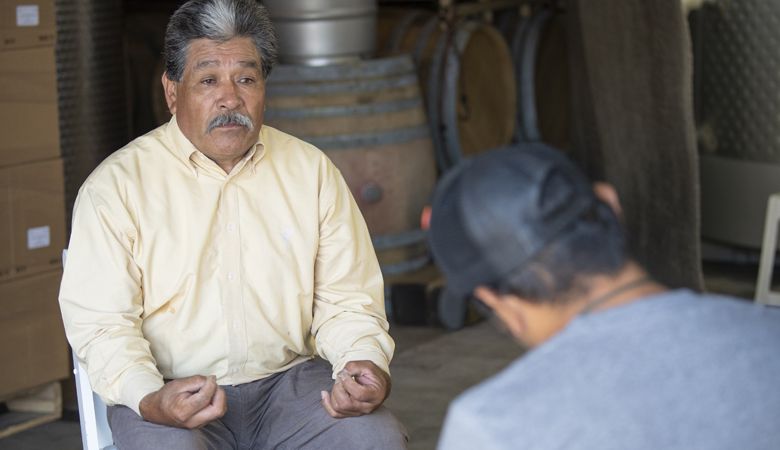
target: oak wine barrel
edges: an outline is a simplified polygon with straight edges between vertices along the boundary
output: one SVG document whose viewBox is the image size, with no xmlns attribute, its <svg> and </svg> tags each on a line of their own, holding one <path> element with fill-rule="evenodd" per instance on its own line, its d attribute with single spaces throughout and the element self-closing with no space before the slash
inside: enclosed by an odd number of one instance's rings
<svg viewBox="0 0 780 450">
<path fill-rule="evenodd" d="M 434 153 L 414 64 L 407 55 L 393 58 L 358 61 L 346 64 L 322 66 L 282 65 L 275 67 L 267 82 L 265 123 L 311 143 L 324 151 L 341 171 L 366 220 L 383 272 L 388 276 L 418 269 L 428 263 L 429 259 L 424 232 L 419 227 L 421 211 L 428 200 L 435 183 L 436 173 Z"/>
</svg>

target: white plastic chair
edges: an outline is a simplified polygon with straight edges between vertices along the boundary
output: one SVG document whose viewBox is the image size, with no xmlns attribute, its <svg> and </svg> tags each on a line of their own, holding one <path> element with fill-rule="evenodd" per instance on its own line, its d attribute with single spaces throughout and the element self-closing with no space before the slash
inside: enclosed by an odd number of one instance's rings
<svg viewBox="0 0 780 450">
<path fill-rule="evenodd" d="M 115 450 L 112 434 L 107 419 L 107 407 L 100 397 L 92 391 L 86 370 L 74 353 L 73 357 L 74 371 L 76 383 L 82 441 L 84 450 Z"/>
<path fill-rule="evenodd" d="M 778 230 L 778 225 L 780 222 L 780 193 L 776 193 L 769 196 L 766 213 L 758 277 L 755 295 L 755 302 L 775 306 L 780 306 L 780 293 L 772 291 L 771 287 L 775 258 L 775 254 L 777 250 Z"/>
<path fill-rule="evenodd" d="M 77 395 L 83 450 L 115 450 L 112 434 L 107 419 L 107 407 L 100 397 L 92 390 L 87 371 L 73 352 L 73 363 Z M 67 255 L 67 248 L 62 253 L 62 261 L 64 268 Z"/>
</svg>

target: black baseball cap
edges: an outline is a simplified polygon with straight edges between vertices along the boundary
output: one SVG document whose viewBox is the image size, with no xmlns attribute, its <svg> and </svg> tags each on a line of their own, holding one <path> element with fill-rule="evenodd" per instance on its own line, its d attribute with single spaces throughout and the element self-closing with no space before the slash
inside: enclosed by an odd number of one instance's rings
<svg viewBox="0 0 780 450">
<path fill-rule="evenodd" d="M 596 198 L 591 184 L 582 171 L 560 151 L 542 143 L 526 143 L 490 151 L 465 161 L 445 174 L 435 192 L 431 210 L 429 241 L 434 260 L 446 277 L 447 285 L 440 298 L 440 311 L 451 317 L 465 317 L 467 300 L 477 286 L 493 283 L 529 262 L 564 229 L 594 205 Z"/>
</svg>

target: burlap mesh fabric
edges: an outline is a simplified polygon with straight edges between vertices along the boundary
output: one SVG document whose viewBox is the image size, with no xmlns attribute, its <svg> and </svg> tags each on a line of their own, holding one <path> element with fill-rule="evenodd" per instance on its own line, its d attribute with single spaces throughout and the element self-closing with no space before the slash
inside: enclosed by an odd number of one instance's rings
<svg viewBox="0 0 780 450">
<path fill-rule="evenodd" d="M 620 195 L 626 226 L 631 237 L 630 245 L 633 253 L 657 279 L 673 287 L 702 288 L 699 231 L 698 160 L 695 142 L 692 91 L 692 59 L 689 33 L 679 0 L 571 0 L 567 3 L 569 58 L 572 93 L 572 154 L 593 178 L 608 181 L 615 185 Z"/>
</svg>

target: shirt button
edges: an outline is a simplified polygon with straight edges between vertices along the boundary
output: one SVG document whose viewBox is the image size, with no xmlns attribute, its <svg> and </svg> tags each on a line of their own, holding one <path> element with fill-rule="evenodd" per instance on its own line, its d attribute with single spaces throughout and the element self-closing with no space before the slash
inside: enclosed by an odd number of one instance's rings
<svg viewBox="0 0 780 450">
<path fill-rule="evenodd" d="M 227 277 L 229 281 L 233 281 L 235 278 L 235 274 L 233 272 L 229 272 L 227 275 Z"/>
<path fill-rule="evenodd" d="M 230 232 L 234 232 L 236 228 L 235 224 L 233 223 L 229 223 L 227 226 L 227 230 Z"/>
</svg>

